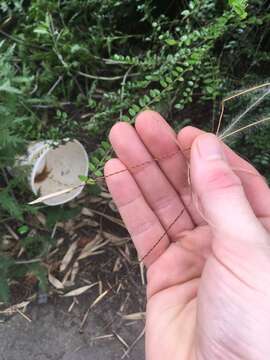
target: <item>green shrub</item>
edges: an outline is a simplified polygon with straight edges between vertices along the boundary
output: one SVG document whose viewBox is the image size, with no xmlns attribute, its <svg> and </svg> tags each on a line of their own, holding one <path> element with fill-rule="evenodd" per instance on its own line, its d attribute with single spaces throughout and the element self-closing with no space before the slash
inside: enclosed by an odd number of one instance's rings
<svg viewBox="0 0 270 360">
<path fill-rule="evenodd" d="M 91 156 L 90 171 L 100 177 L 104 163 L 111 153 L 106 137 L 110 127 L 119 119 L 132 123 L 140 110 L 151 108 L 161 112 L 177 129 L 189 121 L 183 114 L 193 112 L 192 118 L 196 118 L 193 108 L 204 107 L 212 109 L 215 116 L 222 97 L 237 89 L 265 81 L 269 74 L 270 20 L 269 5 L 267 1 L 255 0 L 202 1 L 128 0 L 34 0 L 30 1 L 16 0 L 5 0 L 0 3 L 1 26 L 0 33 L 5 40 L 0 43 L 0 172 L 5 175 L 1 181 L 0 203 L 1 211 L 0 220 L 10 217 L 16 218 L 17 226 L 23 226 L 24 214 L 31 209 L 23 204 L 27 202 L 26 188 L 21 186 L 21 179 L 6 180 L 6 171 L 29 140 L 54 139 L 74 137 L 85 143 L 92 142 L 97 149 Z M 234 147 L 252 159 L 266 176 L 270 177 L 269 132 L 259 130 L 246 133 L 233 140 Z M 239 98 L 227 107 L 224 126 L 245 106 L 244 99 Z M 200 121 L 200 127 L 211 130 L 211 114 L 208 110 L 209 118 Z M 39 250 L 34 247 L 31 254 L 31 239 L 26 241 L 30 255 L 35 256 Z M 269 105 L 264 104 L 264 113 L 268 112 Z M 46 249 L 41 238 L 41 249 Z M 255 117 L 262 115 L 259 109 Z"/>
</svg>

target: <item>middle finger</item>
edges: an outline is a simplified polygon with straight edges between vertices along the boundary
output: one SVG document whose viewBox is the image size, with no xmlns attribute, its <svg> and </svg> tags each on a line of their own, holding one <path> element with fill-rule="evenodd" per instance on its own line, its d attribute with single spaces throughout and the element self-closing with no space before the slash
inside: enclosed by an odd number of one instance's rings
<svg viewBox="0 0 270 360">
<path fill-rule="evenodd" d="M 120 122 L 112 127 L 110 134 L 110 141 L 118 157 L 128 168 L 142 192 L 149 205 L 157 215 L 165 229 L 168 229 L 177 216 L 183 211 L 184 205 L 176 191 L 170 183 L 142 142 L 135 129 L 127 123 Z M 193 228 L 193 223 L 187 211 L 184 211 L 180 218 L 176 222 L 169 230 L 168 233 L 172 241 L 176 241 L 180 235 L 182 231 L 188 230 Z"/>
</svg>

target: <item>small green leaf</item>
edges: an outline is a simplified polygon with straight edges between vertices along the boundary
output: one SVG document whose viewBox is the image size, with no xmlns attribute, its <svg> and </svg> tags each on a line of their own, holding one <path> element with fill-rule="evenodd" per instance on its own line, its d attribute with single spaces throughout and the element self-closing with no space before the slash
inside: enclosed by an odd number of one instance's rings
<svg viewBox="0 0 270 360">
<path fill-rule="evenodd" d="M 94 172 L 95 176 L 99 177 L 103 176 L 102 172 L 99 170 L 97 170 Z"/>
<path fill-rule="evenodd" d="M 169 85 L 163 80 L 160 80 L 160 83 L 163 88 L 165 88 Z"/>
<path fill-rule="evenodd" d="M 131 120 L 127 115 L 123 115 L 121 119 L 123 120 L 121 121 L 130 122 L 131 122 Z"/>
<path fill-rule="evenodd" d="M 94 164 L 90 163 L 89 164 L 89 168 L 91 172 L 94 172 L 96 170 L 96 166 Z"/>
<path fill-rule="evenodd" d="M 88 181 L 88 177 L 83 175 L 79 175 L 79 178 L 81 181 L 86 183 Z"/>
<path fill-rule="evenodd" d="M 30 229 L 29 228 L 27 225 L 23 225 L 21 226 L 17 229 L 17 230 L 20 235 L 24 235 L 29 232 Z"/>
<path fill-rule="evenodd" d="M 131 108 L 129 109 L 129 113 L 132 117 L 136 116 L 136 110 L 135 112 L 133 108 Z"/>
<path fill-rule="evenodd" d="M 177 41 L 175 39 L 171 38 L 172 39 L 166 39 L 165 41 L 168 45 L 172 46 L 177 45 Z"/>
</svg>

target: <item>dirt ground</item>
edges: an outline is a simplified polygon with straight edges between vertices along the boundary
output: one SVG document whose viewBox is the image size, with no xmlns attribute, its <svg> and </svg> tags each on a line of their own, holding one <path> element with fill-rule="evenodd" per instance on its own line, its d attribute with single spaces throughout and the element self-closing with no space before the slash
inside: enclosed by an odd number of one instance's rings
<svg viewBox="0 0 270 360">
<path fill-rule="evenodd" d="M 19 313 L 8 319 L 0 323 L 0 360 L 78 360 L 129 359 L 144 360 L 144 320 L 124 320 L 119 312 L 115 312 L 118 301 L 112 297 L 96 306 L 96 309 L 90 312 L 84 327 L 80 330 L 83 317 L 89 306 L 89 297 L 85 294 L 69 313 L 68 310 L 73 300 L 71 299 L 53 299 L 46 305 L 31 305 L 26 313 L 29 318 L 29 321 Z"/>
</svg>

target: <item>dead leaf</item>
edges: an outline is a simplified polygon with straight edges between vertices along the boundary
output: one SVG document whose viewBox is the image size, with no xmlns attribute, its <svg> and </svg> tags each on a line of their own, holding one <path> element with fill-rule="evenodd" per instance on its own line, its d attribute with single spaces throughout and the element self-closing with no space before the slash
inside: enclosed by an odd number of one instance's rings
<svg viewBox="0 0 270 360">
<path fill-rule="evenodd" d="M 95 255 L 94 254 L 95 252 L 106 245 L 109 241 L 103 239 L 100 233 L 98 233 L 94 239 L 83 248 L 78 258 L 78 260 L 81 260 L 89 256 Z"/>
<path fill-rule="evenodd" d="M 37 212 L 35 215 L 41 225 L 46 226 L 46 218 L 44 214 L 40 212 Z"/>
<path fill-rule="evenodd" d="M 102 191 L 100 194 L 101 197 L 105 199 L 111 199 L 112 197 L 110 193 Z"/>
<path fill-rule="evenodd" d="M 64 289 L 64 287 L 63 283 L 51 274 L 49 272 L 48 278 L 49 282 L 57 289 Z"/>
<path fill-rule="evenodd" d="M 78 275 L 79 269 L 79 263 L 80 262 L 76 261 L 73 266 L 72 269 L 70 279 L 71 282 L 74 283 L 77 273 Z"/>
<path fill-rule="evenodd" d="M 73 242 L 75 243 L 72 243 L 67 252 L 62 260 L 60 267 L 60 272 L 61 272 L 65 271 L 73 257 L 77 249 L 77 241 Z"/>
<path fill-rule="evenodd" d="M 129 320 L 133 321 L 140 320 L 144 320 L 146 316 L 146 313 L 144 312 L 136 312 L 138 313 L 133 313 L 125 315 L 122 315 L 122 318 L 125 320 Z"/>
<path fill-rule="evenodd" d="M 107 219 L 126 229 L 125 225 L 122 220 L 116 217 L 111 216 L 104 213 L 100 211 L 96 210 L 92 210 L 94 213 L 106 218 Z"/>
<path fill-rule="evenodd" d="M 10 307 L 2 311 L 0 311 L 0 314 L 4 314 L 11 315 L 17 312 L 18 309 L 22 309 L 23 312 L 25 312 L 27 307 L 30 303 L 32 301 L 26 301 L 19 303 L 20 304 L 13 305 Z"/>
<path fill-rule="evenodd" d="M 71 291 L 63 295 L 65 297 L 71 297 L 78 296 L 84 293 L 94 286 L 98 284 L 99 283 L 92 283 L 94 284 L 84 286 Z"/>
<path fill-rule="evenodd" d="M 114 201 L 112 199 L 109 203 L 109 206 L 112 211 L 116 213 L 118 213 L 119 212 L 117 207 Z"/>
<path fill-rule="evenodd" d="M 78 243 L 78 248 L 83 248 L 94 239 L 91 237 L 85 236 L 83 236 L 79 238 Z"/>
<path fill-rule="evenodd" d="M 92 217 L 94 217 L 94 213 L 89 209 L 85 207 L 81 210 L 81 214 L 85 216 Z"/>
</svg>

